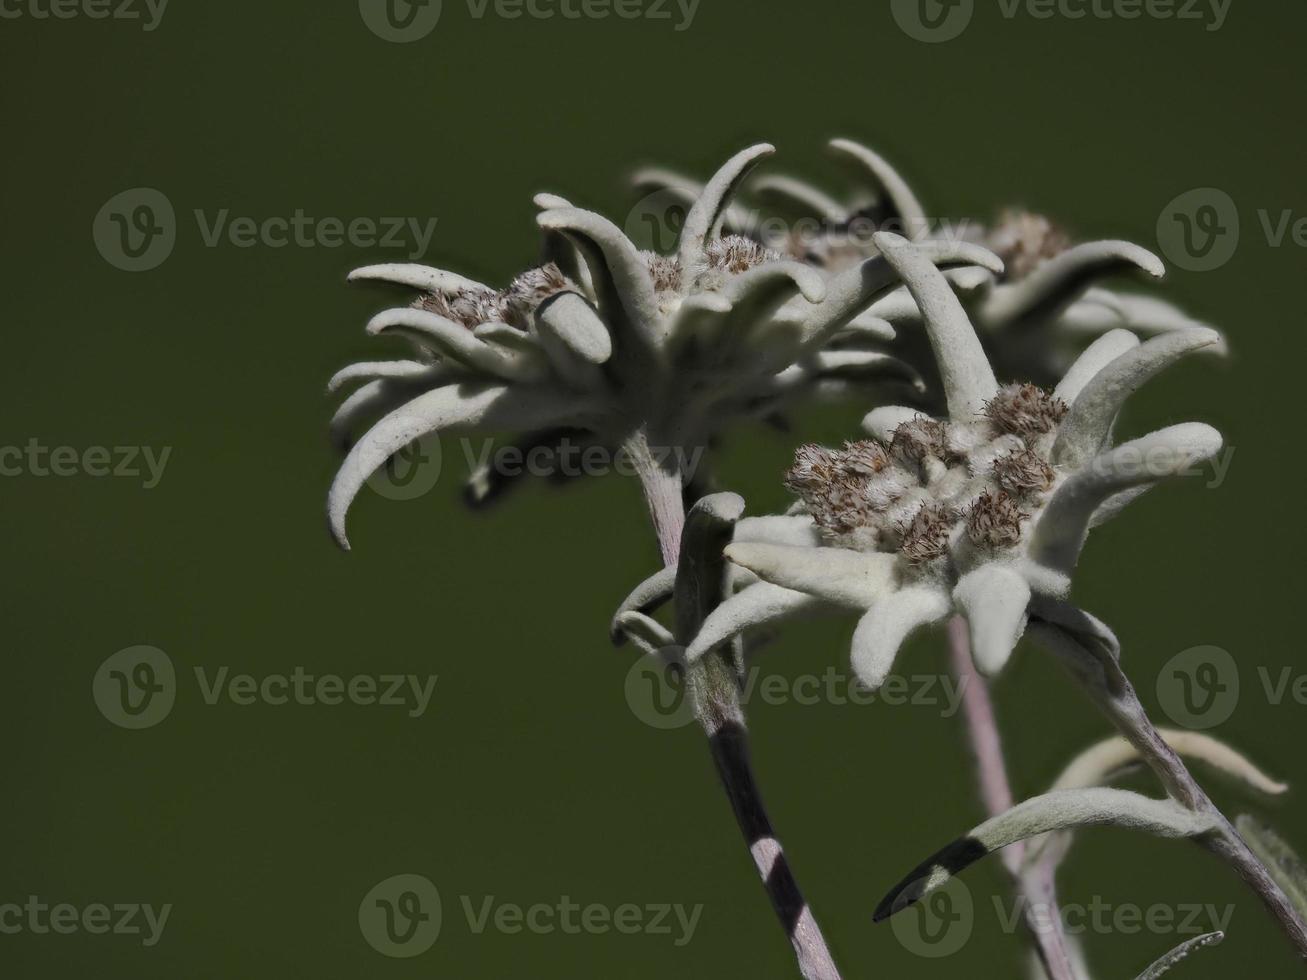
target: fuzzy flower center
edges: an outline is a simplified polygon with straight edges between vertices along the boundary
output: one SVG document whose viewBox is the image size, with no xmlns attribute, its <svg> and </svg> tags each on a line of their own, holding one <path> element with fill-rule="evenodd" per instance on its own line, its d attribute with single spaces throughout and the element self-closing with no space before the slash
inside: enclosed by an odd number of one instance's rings
<svg viewBox="0 0 1307 980">
<path fill-rule="evenodd" d="M 964 540 L 977 550 L 1013 549 L 1022 540 L 1023 530 L 1056 480 L 1048 457 L 1056 432 L 1069 409 L 1049 392 L 1032 385 L 1012 385 L 1001 389 L 975 421 L 957 423 L 919 416 L 898 426 L 887 445 L 871 439 L 847 444 L 840 450 L 811 445 L 800 447 L 786 481 L 831 544 L 866 551 L 896 552 L 912 565 L 926 565 L 946 557 L 955 545 Z"/>
<path fill-rule="evenodd" d="M 498 292 L 484 287 L 472 288 L 446 294 L 426 293 L 414 304 L 417 308 L 433 313 L 472 329 L 487 323 L 504 323 L 524 331 L 528 329 L 536 310 L 548 299 L 562 292 L 577 291 L 577 287 L 554 262 L 520 274 L 505 291 Z"/>
<path fill-rule="evenodd" d="M 720 288 L 727 277 L 739 275 L 759 266 L 782 260 L 782 255 L 752 239 L 738 235 L 726 235 L 709 242 L 706 247 L 707 270 L 691 284 L 695 291 L 710 291 Z M 676 256 L 664 256 L 652 251 L 643 251 L 642 255 L 657 294 L 681 293 L 686 285 L 684 270 Z"/>
</svg>

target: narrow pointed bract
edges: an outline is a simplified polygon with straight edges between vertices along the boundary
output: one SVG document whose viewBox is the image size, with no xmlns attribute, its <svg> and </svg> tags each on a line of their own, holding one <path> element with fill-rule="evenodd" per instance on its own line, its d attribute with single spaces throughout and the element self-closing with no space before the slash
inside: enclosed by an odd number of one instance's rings
<svg viewBox="0 0 1307 980">
<path fill-rule="evenodd" d="M 913 241 L 923 238 L 929 233 L 929 222 L 924 209 L 908 182 L 883 157 L 867 147 L 847 139 L 833 139 L 829 145 L 833 151 L 854 161 L 863 167 L 884 192 L 903 224 L 907 237 Z"/>
<path fill-rule="evenodd" d="M 977 861 L 1011 844 L 1051 832 L 1093 826 L 1117 826 L 1167 838 L 1192 838 L 1211 832 L 1217 824 L 1213 816 L 1193 813 L 1173 800 L 1156 800 L 1131 792 L 1107 788 L 1065 790 L 1028 800 L 981 825 L 922 863 L 883 899 L 873 917 L 879 922 L 921 900 Z"/>
<path fill-rule="evenodd" d="M 987 676 L 995 676 L 1005 667 L 1025 629 L 1031 592 L 1030 584 L 1018 572 L 1000 565 L 991 564 L 982 566 L 962 577 L 954 591 L 954 599 L 969 624 L 972 650 L 977 668 Z"/>
<path fill-rule="evenodd" d="M 904 589 L 890 596 L 875 600 L 859 622 L 853 636 L 851 662 L 859 680 L 872 692 L 881 688 L 893 667 L 900 649 L 909 635 L 918 628 L 941 621 L 951 610 L 949 598 L 937 589 L 917 587 Z"/>
<path fill-rule="evenodd" d="M 952 288 L 925 254 L 895 235 L 880 234 L 876 240 L 886 259 L 900 274 L 921 309 L 943 383 L 950 417 L 957 422 L 967 421 L 980 414 L 986 404 L 996 393 L 998 385 L 980 342 Z"/>
</svg>

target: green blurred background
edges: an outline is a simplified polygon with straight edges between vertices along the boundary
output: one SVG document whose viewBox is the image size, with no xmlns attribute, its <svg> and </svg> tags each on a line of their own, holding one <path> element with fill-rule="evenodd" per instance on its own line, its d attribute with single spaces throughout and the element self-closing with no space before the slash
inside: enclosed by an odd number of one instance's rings
<svg viewBox="0 0 1307 980">
<path fill-rule="evenodd" d="M 1307 6 L 1236 0 L 1219 32 L 1193 21 L 1005 18 L 995 0 L 981 0 L 964 36 L 933 46 L 906 37 L 884 4 L 703 0 L 692 22 L 477 18 L 451 0 L 436 31 L 416 44 L 390 44 L 369 32 L 355 2 L 174 2 L 153 32 L 130 20 L 0 19 L 3 324 L 12 346 L 1 360 L 4 445 L 173 447 L 162 481 L 12 476 L 0 482 L 8 646 L 0 725 L 7 777 L 0 814 L 0 901 L 173 903 L 158 946 L 121 936 L 0 934 L 0 973 L 21 978 L 105 977 L 790 977 L 793 969 L 696 732 L 643 725 L 623 694 L 631 656 L 606 640 L 610 610 L 656 562 L 637 487 L 616 476 L 561 491 L 535 486 L 487 515 L 463 510 L 456 449 L 434 491 L 409 503 L 362 496 L 348 556 L 329 541 L 321 511 L 336 459 L 326 440 L 324 382 L 338 366 L 386 347 L 361 335 L 383 292 L 344 286 L 350 267 L 405 256 L 385 249 L 205 246 L 192 214 L 437 217 L 429 262 L 501 283 L 535 258 L 532 193 L 549 189 L 620 219 L 633 203 L 622 177 L 637 163 L 658 162 L 703 175 L 747 142 L 777 142 L 780 169 L 825 177 L 825 139 L 842 134 L 876 145 L 913 177 L 932 214 L 987 216 L 1013 202 L 1048 212 L 1082 236 L 1126 237 L 1151 246 L 1166 203 L 1196 186 L 1225 189 L 1239 205 L 1244 233 L 1234 259 L 1214 273 L 1172 273 L 1168 297 L 1227 330 L 1236 352 L 1227 366 L 1192 362 L 1153 384 L 1131 409 L 1129 432 L 1197 417 L 1219 426 L 1237 451 L 1227 482 L 1213 491 L 1192 480 L 1160 492 L 1096 535 L 1082 565 L 1077 598 L 1115 626 L 1149 708 L 1163 663 L 1189 646 L 1220 645 L 1240 662 L 1244 696 L 1219 733 L 1279 775 L 1300 779 L 1307 707 L 1267 702 L 1256 671 L 1300 670 L 1301 467 L 1299 461 L 1302 249 L 1268 245 L 1257 210 L 1307 212 L 1299 106 Z M 792 860 L 848 977 L 1017 976 L 1023 945 L 997 923 L 992 903 L 1009 895 L 997 861 L 966 876 L 978 909 L 972 939 L 952 958 L 923 960 L 870 918 L 875 902 L 912 864 L 981 818 L 959 722 L 932 706 L 756 705 L 752 715 L 759 775 Z M 1061 879 L 1068 903 L 1235 905 L 1227 944 L 1184 965 L 1188 977 L 1293 976 L 1302 966 L 1228 871 L 1195 847 L 1098 830 L 1083 835 Z M 1041 651 L 1025 647 L 997 693 L 1018 795 L 1039 793 L 1106 725 Z M 433 705 L 420 720 L 392 707 L 205 704 L 191 671 L 439 674 Z M 463 919 L 459 896 L 509 903 L 704 904 L 694 940 L 679 949 L 669 936 L 476 935 Z M 403 872 L 428 876 L 444 896 L 445 928 L 434 948 L 414 960 L 384 959 L 360 935 L 358 905 L 377 882 Z M 167 651 L 181 683 L 172 715 L 145 732 L 115 728 L 95 709 L 91 681 L 107 656 L 138 643 Z M 110 198 L 136 186 L 162 190 L 180 216 L 176 251 L 157 270 L 128 275 L 97 253 L 91 223 Z M 744 430 L 728 443 L 722 475 L 759 513 L 779 506 L 793 438 Z M 765 662 L 788 677 L 845 667 L 850 622 L 794 628 Z M 1145 932 L 1086 936 L 1097 977 L 1131 977 L 1182 937 Z M 1306 845 L 1302 795 L 1266 804 L 1207 779 L 1231 812 L 1254 808 Z M 939 632 L 913 643 L 900 672 L 933 675 L 945 664 Z M 854 430 L 858 408 L 804 419 L 808 437 L 839 440 Z"/>
</svg>

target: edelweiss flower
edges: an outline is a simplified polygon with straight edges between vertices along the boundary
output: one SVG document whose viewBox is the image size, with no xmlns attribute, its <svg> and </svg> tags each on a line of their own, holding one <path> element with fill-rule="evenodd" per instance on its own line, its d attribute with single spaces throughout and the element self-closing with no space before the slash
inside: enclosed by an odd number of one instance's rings
<svg viewBox="0 0 1307 980">
<path fill-rule="evenodd" d="M 762 176 L 751 182 L 751 190 L 792 217 L 778 241 L 771 220 L 737 205 L 727 216 L 727 230 L 755 236 L 790 255 L 833 274 L 876 253 L 873 230 L 897 230 L 913 241 L 964 239 L 984 245 L 1005 261 L 1004 273 L 986 274 L 973 269 L 951 273 L 948 277 L 965 303 L 996 368 L 1005 376 L 1023 377 L 1039 383 L 1053 383 L 1088 341 L 1113 329 L 1127 329 L 1148 336 L 1205 326 L 1162 300 L 1096 287 L 1099 280 L 1124 272 L 1141 272 L 1156 279 L 1165 272 L 1161 261 L 1145 249 L 1120 240 L 1075 244 L 1046 218 L 1018 210 L 1005 211 L 992 229 L 968 220 L 933 221 L 908 183 L 881 155 L 851 140 L 835 139 L 829 145 L 838 156 L 856 165 L 872 186 L 849 202 L 840 201 L 809 183 L 787 176 Z M 920 370 L 929 354 L 912 346 L 919 336 L 920 312 L 905 289 L 881 299 L 869 312 L 898 329 L 899 342 L 887 348 Z M 665 192 L 683 200 L 696 192 L 697 184 L 681 175 L 651 168 L 635 176 L 637 187 Z M 929 391 L 934 391 L 933 378 L 927 377 Z"/>
<path fill-rule="evenodd" d="M 833 451 L 810 446 L 799 451 L 787 484 L 801 497 L 803 513 L 741 521 L 726 557 L 757 578 L 716 609 L 686 653 L 691 662 L 746 630 L 812 611 L 852 611 L 862 615 L 853 639 L 853 665 L 864 684 L 880 687 L 910 631 L 958 612 L 968 619 L 976 665 L 991 676 L 1004 666 L 1025 629 L 1031 595 L 1063 599 L 1088 532 L 1165 477 L 1177 475 L 1221 450 L 1221 435 L 1199 423 L 1177 425 L 1110 449 L 1113 426 L 1127 396 L 1155 374 L 1186 354 L 1217 346 L 1221 337 L 1206 328 L 1174 331 L 1142 343 L 1129 331 L 1113 330 L 1090 346 L 1052 392 L 1027 384 L 1000 386 L 958 298 L 923 246 L 883 233 L 876 243 L 918 302 L 944 383 L 949 415 L 936 420 L 904 407 L 872 411 L 866 423 L 874 438 Z M 645 589 L 638 602 L 648 605 L 655 592 Z"/>
<path fill-rule="evenodd" d="M 882 351 L 866 349 L 893 336 L 890 326 L 862 313 L 898 281 L 886 261 L 875 257 L 832 277 L 782 257 L 749 239 L 720 233 L 730 197 L 749 169 L 773 148 L 760 144 L 737 155 L 710 181 L 689 211 L 675 255 L 640 252 L 612 222 L 549 194 L 538 197 L 547 262 L 499 291 L 448 272 L 409 264 L 362 268 L 351 279 L 389 282 L 422 291 L 416 304 L 380 313 L 367 327 L 370 334 L 399 334 L 417 345 L 411 359 L 356 364 L 335 375 L 329 389 L 365 381 L 338 410 L 332 429 L 343 443 L 360 418 L 388 411 L 352 448 L 329 493 L 329 517 L 334 535 L 347 548 L 346 513 L 365 480 L 394 454 L 416 440 L 434 432 L 523 431 L 530 443 L 545 444 L 562 432 L 592 445 L 617 448 L 639 434 L 649 445 L 690 459 L 735 415 L 768 413 L 796 397 L 884 377 L 912 378 L 910 369 Z M 927 246 L 936 263 L 1001 268 L 992 255 L 968 243 L 940 242 Z"/>
</svg>

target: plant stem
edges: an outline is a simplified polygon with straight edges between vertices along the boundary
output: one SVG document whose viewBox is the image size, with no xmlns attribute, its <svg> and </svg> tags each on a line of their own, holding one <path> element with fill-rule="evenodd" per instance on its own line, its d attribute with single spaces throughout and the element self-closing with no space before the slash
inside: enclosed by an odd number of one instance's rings
<svg viewBox="0 0 1307 980">
<path fill-rule="evenodd" d="M 987 682 L 975 669 L 971 651 L 966 620 L 958 615 L 950 621 L 948 628 L 952 666 L 961 690 L 963 713 L 976 763 L 980 794 L 988 815 L 993 818 L 1011 809 L 1014 804 L 995 713 Z M 1003 850 L 1002 858 L 1014 880 L 1018 896 L 1024 903 L 1024 918 L 1040 961 L 1050 980 L 1077 980 L 1067 948 L 1052 875 L 1045 868 L 1024 868 L 1025 842 L 1019 842 Z"/>
<path fill-rule="evenodd" d="M 1210 851 L 1227 862 L 1259 898 L 1301 956 L 1307 960 L 1307 924 L 1255 853 L 1194 778 L 1185 763 L 1156 730 L 1119 661 L 1120 650 L 1110 632 L 1081 612 L 1076 622 L 1054 615 L 1044 625 L 1052 628 L 1053 648 L 1091 697 L 1154 772 L 1170 796 L 1190 810 L 1212 818 L 1217 827 L 1198 841 Z"/>
<path fill-rule="evenodd" d="M 752 766 L 748 730 L 741 702 L 737 675 L 727 660 L 715 655 L 701 659 L 686 680 L 687 688 L 695 692 L 696 715 L 708 738 L 713 759 L 734 814 L 774 910 L 793 947 L 803 980 L 842 980 L 820 928 L 802 893 L 765 809 Z M 682 533 L 685 526 L 682 474 L 657 462 L 642 431 L 630 437 L 626 446 L 640 479 L 664 563 L 673 567 L 679 564 Z"/>
</svg>

